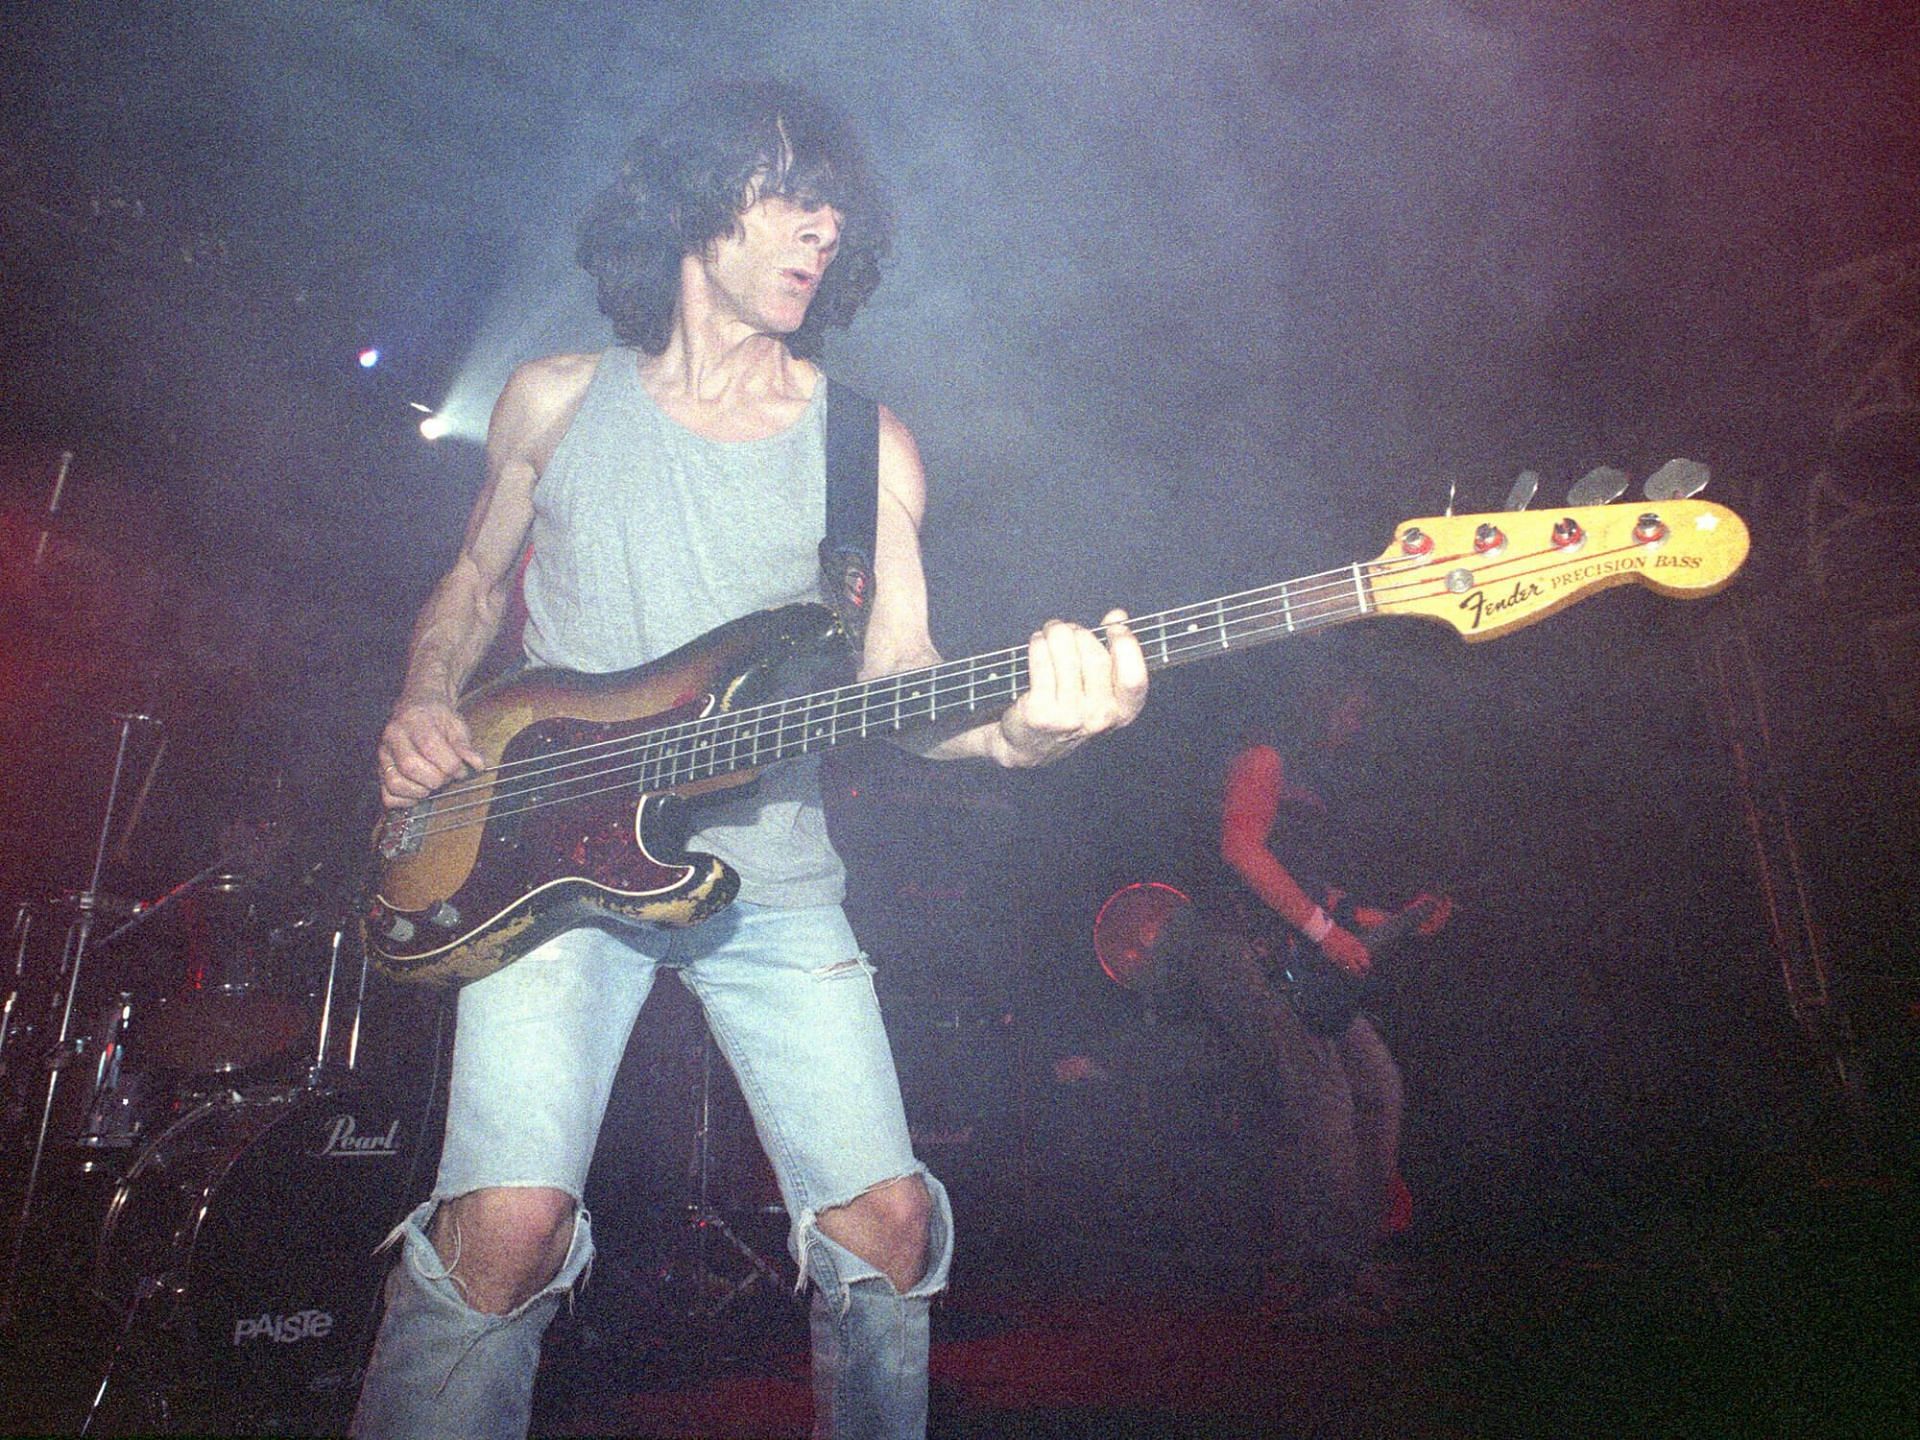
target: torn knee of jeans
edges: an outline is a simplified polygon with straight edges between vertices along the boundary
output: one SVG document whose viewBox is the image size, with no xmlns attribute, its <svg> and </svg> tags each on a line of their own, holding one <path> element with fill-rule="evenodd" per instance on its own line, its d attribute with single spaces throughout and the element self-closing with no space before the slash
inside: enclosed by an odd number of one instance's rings
<svg viewBox="0 0 1920 1440">
<path fill-rule="evenodd" d="M 450 1253 L 443 1255 L 430 1232 L 439 1202 L 429 1201 L 407 1217 L 382 1244 L 382 1248 L 402 1237 L 408 1264 L 423 1281 L 450 1285 L 462 1304 L 478 1313 L 504 1320 L 514 1318 L 542 1298 L 566 1291 L 569 1308 L 590 1277 L 595 1253 L 591 1237 L 591 1216 L 584 1204 L 574 1196 L 572 1213 L 568 1219 L 568 1240 L 553 1274 L 521 1295 L 516 1287 L 511 1303 L 502 1311 L 477 1309 L 468 1277 L 459 1272 L 466 1239 L 458 1212 L 449 1212 L 446 1237 Z"/>
<path fill-rule="evenodd" d="M 453 1280 L 452 1272 L 458 1261 L 458 1230 L 455 1226 L 456 1252 L 452 1261 L 442 1259 L 427 1232 L 440 1202 L 431 1199 L 418 1206 L 399 1222 L 375 1248 L 376 1256 L 399 1244 L 406 1260 L 423 1280 L 444 1282 Z"/>
<path fill-rule="evenodd" d="M 893 1282 L 877 1266 L 833 1239 L 817 1224 L 820 1213 L 845 1207 L 863 1195 L 905 1179 L 918 1178 L 925 1188 L 932 1206 L 928 1215 L 926 1261 L 920 1279 L 903 1294 L 917 1298 L 929 1297 L 946 1288 L 953 1247 L 952 1207 L 944 1187 L 923 1164 L 888 1178 L 829 1205 L 804 1208 L 795 1217 L 788 1244 L 797 1266 L 796 1294 L 811 1277 L 837 1313 L 844 1314 L 850 1306 L 854 1284 L 879 1282 L 893 1289 Z"/>
<path fill-rule="evenodd" d="M 818 1227 L 818 1210 L 810 1208 L 802 1212 L 795 1225 L 795 1246 L 798 1274 L 796 1294 L 810 1277 L 835 1314 L 845 1316 L 852 1303 L 853 1284 L 876 1281 L 891 1285 L 883 1272 L 859 1255 L 836 1241 Z"/>
<path fill-rule="evenodd" d="M 872 967 L 866 955 L 860 954 L 855 956 L 821 966 L 810 972 L 810 977 L 818 982 L 857 975 L 871 975 Z"/>
</svg>

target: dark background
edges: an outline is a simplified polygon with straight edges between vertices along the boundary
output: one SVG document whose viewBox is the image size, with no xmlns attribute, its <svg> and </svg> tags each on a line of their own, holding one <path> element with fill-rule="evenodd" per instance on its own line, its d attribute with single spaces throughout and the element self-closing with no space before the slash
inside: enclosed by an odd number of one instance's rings
<svg viewBox="0 0 1920 1440">
<path fill-rule="evenodd" d="M 274 883 L 320 868 L 310 891 L 345 885 L 371 813 L 370 756 L 415 609 L 450 556 L 477 481 L 486 406 L 514 362 L 605 336 L 569 258 L 571 225 L 641 121 L 696 72 L 777 67 L 840 99 L 868 131 L 901 213 L 891 277 L 828 362 L 897 411 L 919 437 L 933 493 L 926 545 L 937 641 L 953 656 L 1008 643 L 1047 615 L 1165 606 L 1376 554 L 1408 517 L 1497 508 L 1517 470 L 1541 471 L 1545 506 L 1596 463 L 1643 476 L 1674 454 L 1703 459 L 1755 535 L 1751 564 L 1723 596 L 1689 605 L 1618 590 L 1492 646 L 1384 621 L 1166 676 L 1136 727 L 1040 775 L 937 772 L 881 751 L 837 762 L 830 799 L 910 1080 L 1030 1138 L 1126 1128 L 1118 1092 L 1057 1087 L 1054 1059 L 1138 1048 L 1138 1003 L 1099 975 L 1089 929 L 1106 894 L 1186 864 L 1236 727 L 1335 670 L 1370 676 L 1403 743 L 1377 778 L 1415 850 L 1463 902 L 1458 923 L 1387 1005 L 1413 1098 L 1407 1169 L 1427 1217 L 1467 1227 L 1582 1213 L 1595 1192 L 1805 1140 L 1904 1153 L 1914 1032 L 1915 566 L 1904 542 L 1920 503 L 1915 23 L 1868 4 L 1170 3 L 1148 8 L 930 4 L 235 4 L 18 6 L 0 69 L 0 830 L 0 897 L 33 898 L 85 883 L 122 709 L 169 722 L 139 831 L 105 876 L 109 891 L 151 896 L 215 858 L 233 821 L 274 816 L 293 840 Z M 43 516 L 61 451 L 75 455 L 50 538 Z M 411 401 L 445 413 L 455 434 L 428 444 Z M 167 972 L 163 934 L 130 963 Z M 1017 1173 L 1044 1173 L 1048 1147 L 1027 1144 Z"/>
</svg>

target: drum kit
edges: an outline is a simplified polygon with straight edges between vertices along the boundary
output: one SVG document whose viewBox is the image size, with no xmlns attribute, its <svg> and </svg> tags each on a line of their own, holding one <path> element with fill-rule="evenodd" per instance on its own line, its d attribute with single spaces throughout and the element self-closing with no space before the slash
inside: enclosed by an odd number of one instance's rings
<svg viewBox="0 0 1920 1440">
<path fill-rule="evenodd" d="M 374 1083 L 359 1062 L 369 974 L 347 902 L 325 900 L 311 870 L 292 882 L 258 826 L 223 847 L 221 858 L 153 902 L 131 905 L 99 889 L 130 753 L 155 721 L 123 714 L 100 841 L 85 889 L 15 905 L 0 988 L 0 1196 L 7 1204 L 5 1273 L 0 1276 L 0 1432 L 24 1428 L 83 1434 L 320 1434 L 344 1431 L 369 1344 L 386 1257 L 374 1253 L 427 1181 L 433 1084 Z"/>
</svg>

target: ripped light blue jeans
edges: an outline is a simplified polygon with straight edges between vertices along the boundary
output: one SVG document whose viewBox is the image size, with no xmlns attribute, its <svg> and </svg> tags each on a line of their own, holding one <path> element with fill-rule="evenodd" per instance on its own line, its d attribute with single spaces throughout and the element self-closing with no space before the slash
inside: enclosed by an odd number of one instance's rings
<svg viewBox="0 0 1920 1440">
<path fill-rule="evenodd" d="M 923 1436 L 926 1423 L 929 1307 L 946 1282 L 952 1247 L 951 1213 L 944 1189 L 913 1157 L 895 1071 L 867 965 L 839 906 L 781 910 L 740 903 L 687 930 L 569 931 L 460 993 L 446 1135 L 434 1195 L 396 1228 L 401 1253 L 386 1285 L 386 1308 L 352 1428 L 364 1440 L 440 1437 L 474 1440 L 525 1435 L 541 1335 L 593 1257 L 590 1218 L 582 1206 L 566 1260 L 546 1288 L 503 1317 L 469 1309 L 425 1233 L 437 1202 L 491 1186 L 540 1186 L 561 1190 L 579 1200 L 627 1037 L 661 965 L 678 968 L 739 1080 L 792 1220 L 788 1245 L 803 1278 L 814 1281 L 812 1334 L 817 1436 L 838 1439 Z M 926 1274 L 903 1296 L 879 1270 L 821 1234 L 816 1217 L 891 1179 L 921 1175 L 934 1202 Z"/>
</svg>

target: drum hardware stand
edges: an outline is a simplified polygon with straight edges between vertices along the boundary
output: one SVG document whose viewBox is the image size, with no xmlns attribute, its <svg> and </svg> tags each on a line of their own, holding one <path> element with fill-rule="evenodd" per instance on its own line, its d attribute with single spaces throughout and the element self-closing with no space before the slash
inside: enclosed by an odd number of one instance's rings
<svg viewBox="0 0 1920 1440">
<path fill-rule="evenodd" d="M 332 1068 L 342 1069 L 350 1077 L 356 1070 L 370 964 L 364 945 L 359 946 L 360 960 L 357 988 L 346 1038 L 346 1055 L 343 1066 L 333 1067 L 329 1059 L 334 1003 L 339 977 L 342 948 L 348 936 L 347 924 L 336 925 L 329 938 L 327 973 L 315 1044 L 314 1059 L 304 1082 L 308 1088 L 318 1088 L 326 1082 Z"/>
<path fill-rule="evenodd" d="M 692 1230 L 692 1299 L 685 1311 L 685 1318 L 702 1322 L 715 1320 L 738 1298 L 762 1280 L 777 1295 L 784 1284 L 779 1273 L 770 1262 L 737 1234 L 710 1202 L 713 1044 L 711 1033 L 703 1028 L 701 1089 L 695 1138 L 694 1170 L 697 1176 L 697 1201 L 686 1218 Z M 709 1234 L 716 1234 L 749 1265 L 744 1275 L 734 1281 L 715 1273 L 710 1262 Z"/>
<path fill-rule="evenodd" d="M 63 450 L 60 454 L 46 513 L 46 522 L 40 531 L 33 555 L 32 568 L 38 572 L 42 567 L 60 509 L 64 488 L 75 454 L 70 450 Z"/>
<path fill-rule="evenodd" d="M 318 1088 L 322 1083 L 327 1066 L 327 1056 L 331 1035 L 332 1009 L 339 967 L 340 951 L 344 936 L 343 928 L 336 928 L 329 939 L 327 970 L 322 1005 L 318 1022 L 313 1061 L 307 1072 L 306 1083 L 309 1088 Z M 347 1068 L 352 1069 L 351 1055 Z M 357 1044 L 357 1024 L 354 1042 Z"/>
<path fill-rule="evenodd" d="M 164 893 L 155 900 L 139 902 L 133 914 L 97 942 L 100 948 L 105 948 L 135 930 L 148 924 L 153 918 L 169 909 L 177 902 L 207 880 L 225 871 L 229 863 L 228 857 L 223 856 Z"/>
<path fill-rule="evenodd" d="M 145 714 L 124 711 L 115 715 L 121 726 L 89 882 L 76 901 L 80 913 L 69 930 L 61 962 L 66 983 L 59 1030 L 47 1055 L 47 1083 L 20 1204 L 14 1220 L 14 1233 L 4 1286 L 0 1286 L 0 1324 L 10 1323 L 15 1318 L 18 1283 L 61 1078 L 78 1048 L 72 1022 L 84 963 L 101 899 L 100 887 L 112 837 L 114 819 L 132 737 L 137 726 L 159 727 L 161 722 Z"/>
<path fill-rule="evenodd" d="M 9 1052 L 14 1048 L 13 1038 L 19 1025 L 26 973 L 26 961 L 33 929 L 33 906 L 29 903 L 22 903 L 17 907 L 9 939 L 13 962 L 10 989 L 0 1010 L 0 1084 L 4 1084 L 5 1078 L 12 1062 Z"/>
<path fill-rule="evenodd" d="M 88 1437 L 107 1400 L 109 1392 L 129 1353 L 139 1356 L 134 1344 L 136 1329 L 144 1312 L 156 1298 L 166 1293 L 169 1287 L 162 1280 L 146 1275 L 141 1279 L 136 1293 L 126 1305 L 113 1341 L 113 1348 L 101 1371 L 98 1385 L 94 1387 L 84 1416 L 74 1434 Z M 169 1402 L 163 1388 L 156 1388 L 146 1397 L 148 1404 L 166 1409 Z"/>
</svg>

